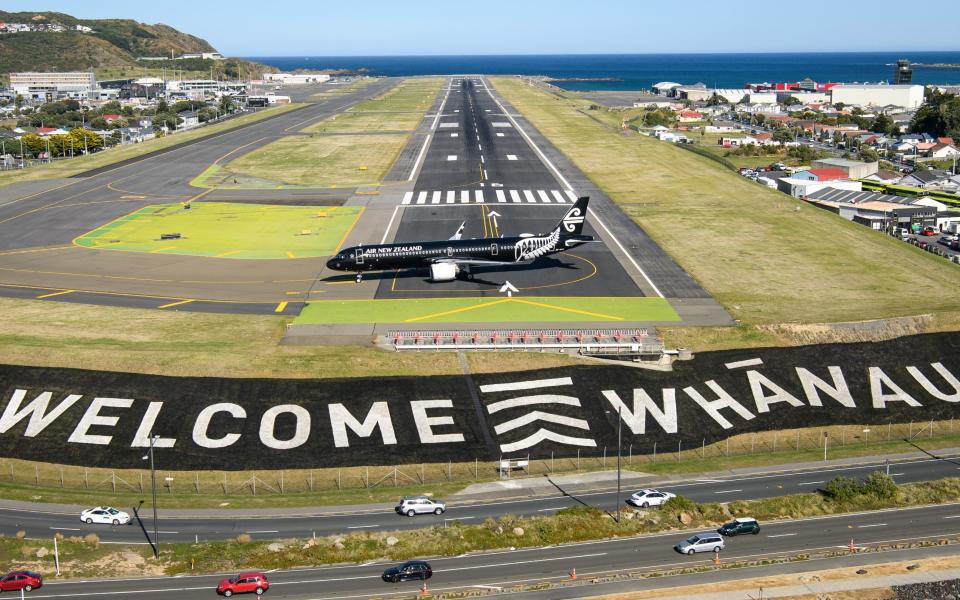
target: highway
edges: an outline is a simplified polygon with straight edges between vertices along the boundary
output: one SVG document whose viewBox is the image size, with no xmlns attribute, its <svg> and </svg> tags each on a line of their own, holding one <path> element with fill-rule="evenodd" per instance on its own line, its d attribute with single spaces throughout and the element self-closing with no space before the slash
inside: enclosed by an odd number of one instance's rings
<svg viewBox="0 0 960 600">
<path fill-rule="evenodd" d="M 576 569 L 580 578 L 607 573 L 710 565 L 713 556 L 677 554 L 671 547 L 689 534 L 672 532 L 662 534 L 579 543 L 552 547 L 490 552 L 430 560 L 434 570 L 429 589 L 434 593 L 563 580 L 571 569 Z M 750 559 L 845 549 L 852 539 L 856 546 L 881 543 L 899 543 L 960 535 L 960 504 L 861 513 L 764 524 L 760 534 L 727 539 L 727 546 L 721 555 L 723 560 Z M 359 565 L 343 565 L 270 572 L 270 597 L 325 599 L 410 596 L 419 588 L 419 582 L 383 583 L 379 576 L 386 567 L 395 563 L 376 562 Z M 30 594 L 30 598 L 114 598 L 118 596 L 149 600 L 187 594 L 193 598 L 205 593 L 212 594 L 220 575 L 199 576 L 57 582 L 49 580 L 45 587 Z M 819 568 L 830 568 L 830 562 L 825 560 Z M 583 595 L 590 595 L 590 587 L 583 587 Z"/>
<path fill-rule="evenodd" d="M 522 515 L 546 515 L 581 502 L 611 511 L 616 509 L 616 490 L 605 490 L 564 497 L 559 491 L 556 496 L 478 501 L 467 503 L 448 502 L 448 510 L 442 516 L 424 515 L 411 518 L 395 514 L 391 505 L 353 510 L 342 508 L 332 511 L 305 508 L 292 514 L 231 516 L 228 510 L 217 516 L 207 516 L 212 511 L 191 511 L 204 516 L 190 516 L 190 510 L 164 512 L 160 503 L 160 537 L 162 542 L 231 539 L 244 532 L 260 540 L 330 535 L 362 530 L 380 531 L 417 528 L 454 521 L 470 524 L 507 514 Z M 782 472 L 747 477 L 681 480 L 656 486 L 701 502 L 725 502 L 815 491 L 834 476 L 863 477 L 875 470 L 885 468 L 885 463 L 879 462 L 856 466 Z M 55 511 L 38 504 L 28 510 L 0 509 L 0 533 L 11 536 L 22 530 L 30 538 L 46 539 L 58 531 L 68 536 L 96 532 L 103 542 L 146 543 L 136 523 L 126 526 L 88 525 L 80 521 L 78 512 Z M 960 467 L 951 461 L 932 458 L 891 463 L 889 472 L 899 484 L 957 476 Z M 145 504 L 142 512 L 146 525 L 151 526 L 149 505 Z M 635 489 L 623 489 L 621 503 Z M 130 512 L 130 507 L 117 507 Z"/>
</svg>

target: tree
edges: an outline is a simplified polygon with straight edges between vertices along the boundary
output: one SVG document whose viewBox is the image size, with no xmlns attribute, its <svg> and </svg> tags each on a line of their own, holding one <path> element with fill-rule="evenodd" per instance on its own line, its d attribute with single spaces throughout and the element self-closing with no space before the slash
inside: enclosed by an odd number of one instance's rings
<svg viewBox="0 0 960 600">
<path fill-rule="evenodd" d="M 29 151 L 31 155 L 35 157 L 39 156 L 41 152 L 45 151 L 46 143 L 41 137 L 35 134 L 25 134 L 21 139 L 24 146 L 25 150 Z"/>
<path fill-rule="evenodd" d="M 790 130 L 782 127 L 774 130 L 772 140 L 783 143 L 794 141 L 794 136 Z"/>
<path fill-rule="evenodd" d="M 24 103 L 24 99 L 22 95 L 18 93 L 15 97 L 14 102 L 16 109 L 18 110 L 22 107 Z"/>
<path fill-rule="evenodd" d="M 870 130 L 879 133 L 890 134 L 895 125 L 891 117 L 881 112 L 874 120 L 871 126 Z"/>
<path fill-rule="evenodd" d="M 915 114 L 910 126 L 911 131 L 915 133 L 928 133 L 935 136 L 941 136 L 960 137 L 960 97 L 954 94 L 944 93 L 932 87 L 926 90 L 924 102 Z"/>
<path fill-rule="evenodd" d="M 164 99 L 160 99 L 156 107 L 156 114 L 165 113 L 169 112 L 170 109 L 167 103 Z"/>
<path fill-rule="evenodd" d="M 220 97 L 219 109 L 221 113 L 228 113 L 232 111 L 234 107 L 233 102 L 233 98 L 226 94 Z"/>
<path fill-rule="evenodd" d="M 869 162 L 874 162 L 879 160 L 879 156 L 877 151 L 872 148 L 868 147 L 862 147 L 859 152 L 861 160 Z"/>
<path fill-rule="evenodd" d="M 81 128 L 76 128 L 69 131 L 69 136 L 74 141 L 75 153 L 82 151 L 95 151 L 103 148 L 104 144 L 104 140 L 102 136 L 88 130 Z"/>
<path fill-rule="evenodd" d="M 786 106 L 792 106 L 801 104 L 800 100 L 793 96 L 789 96 L 782 102 Z"/>
</svg>

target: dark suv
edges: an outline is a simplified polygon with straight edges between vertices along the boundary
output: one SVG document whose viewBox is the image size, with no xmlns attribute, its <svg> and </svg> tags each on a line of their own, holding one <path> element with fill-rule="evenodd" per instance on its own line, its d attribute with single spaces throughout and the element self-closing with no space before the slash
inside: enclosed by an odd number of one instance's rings
<svg viewBox="0 0 960 600">
<path fill-rule="evenodd" d="M 425 580 L 432 577 L 432 567 L 425 561 L 409 561 L 398 566 L 389 568 L 383 572 L 382 579 L 386 582 L 396 583 L 401 581 L 410 580 Z"/>
<path fill-rule="evenodd" d="M 718 533 L 725 536 L 733 536 L 741 534 L 758 534 L 760 531 L 760 526 L 757 520 L 753 518 L 738 518 L 733 521 L 725 524 L 718 529 Z"/>
</svg>

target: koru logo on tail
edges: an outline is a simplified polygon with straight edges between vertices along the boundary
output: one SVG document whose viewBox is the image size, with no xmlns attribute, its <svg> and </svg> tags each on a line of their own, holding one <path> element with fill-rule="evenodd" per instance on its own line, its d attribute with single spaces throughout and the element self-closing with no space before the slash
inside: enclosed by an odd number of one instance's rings
<svg viewBox="0 0 960 600">
<path fill-rule="evenodd" d="M 562 221 L 563 227 L 567 232 L 572 233 L 576 231 L 577 226 L 584 222 L 584 217 L 579 207 L 574 207 L 565 215 Z"/>
</svg>

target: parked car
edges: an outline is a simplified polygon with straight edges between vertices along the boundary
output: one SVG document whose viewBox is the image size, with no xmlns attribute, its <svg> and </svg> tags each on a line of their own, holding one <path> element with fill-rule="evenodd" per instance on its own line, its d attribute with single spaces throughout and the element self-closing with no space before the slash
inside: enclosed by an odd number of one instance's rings
<svg viewBox="0 0 960 600">
<path fill-rule="evenodd" d="M 723 538 L 718 533 L 703 533 L 694 535 L 679 543 L 674 547 L 678 552 L 690 555 L 700 552 L 720 552 L 725 546 Z"/>
<path fill-rule="evenodd" d="M 646 508 L 652 506 L 659 506 L 670 499 L 676 497 L 674 493 L 664 492 L 654 489 L 643 489 L 633 494 L 627 498 L 626 502 L 631 505 L 637 507 Z"/>
<path fill-rule="evenodd" d="M 737 518 L 730 522 L 723 525 L 718 529 L 718 533 L 725 536 L 733 536 L 741 534 L 758 534 L 760 531 L 760 525 L 756 519 L 747 517 L 742 518 Z"/>
<path fill-rule="evenodd" d="M 269 589 L 269 582 L 263 573 L 257 572 L 243 572 L 234 577 L 222 580 L 217 587 L 217 593 L 226 597 L 229 597 L 236 593 L 254 593 L 260 596 Z"/>
<path fill-rule="evenodd" d="M 28 592 L 41 587 L 43 583 L 41 574 L 39 573 L 27 570 L 22 570 L 9 573 L 0 579 L 0 591 L 18 591 L 22 590 Z"/>
<path fill-rule="evenodd" d="M 129 514 L 111 507 L 97 507 L 82 511 L 80 517 L 82 521 L 88 524 L 99 523 L 117 525 L 125 524 L 129 523 L 131 519 Z"/>
<path fill-rule="evenodd" d="M 929 244 L 926 240 L 921 240 L 923 241 L 919 241 L 917 245 L 922 249 L 926 249 Z"/>
<path fill-rule="evenodd" d="M 952 236 L 942 236 L 938 239 L 937 243 L 942 245 L 949 246 L 950 244 L 953 240 Z"/>
<path fill-rule="evenodd" d="M 405 497 L 401 499 L 399 504 L 395 507 L 395 511 L 399 514 L 411 517 L 417 514 L 425 514 L 432 513 L 439 515 L 446 511 L 445 503 L 441 501 L 436 501 L 424 496 L 415 496 L 413 497 Z"/>
<path fill-rule="evenodd" d="M 392 567 L 385 570 L 382 575 L 382 579 L 386 582 L 395 583 L 408 580 L 424 580 L 432 578 L 432 567 L 428 562 L 415 560 L 406 562 L 398 566 Z"/>
<path fill-rule="evenodd" d="M 939 233 L 937 231 L 934 227 L 930 226 L 926 226 L 920 233 L 920 235 L 925 236 L 935 236 Z"/>
</svg>

